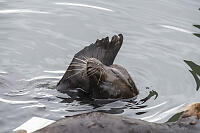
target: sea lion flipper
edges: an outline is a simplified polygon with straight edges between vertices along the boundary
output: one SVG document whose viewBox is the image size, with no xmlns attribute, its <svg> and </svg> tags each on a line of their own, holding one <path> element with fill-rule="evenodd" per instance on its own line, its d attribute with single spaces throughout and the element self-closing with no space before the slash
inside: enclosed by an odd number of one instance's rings
<svg viewBox="0 0 200 133">
<path fill-rule="evenodd" d="M 88 46 L 87 46 L 76 54 L 75 55 L 74 57 L 77 58 L 84 58 L 81 56 L 84 56 L 90 58 L 95 58 L 102 62 L 103 64 L 108 66 L 113 64 L 115 58 L 118 52 L 121 47 L 123 41 L 123 37 L 122 34 L 117 35 L 119 36 L 115 35 L 113 36 L 111 40 L 112 41 L 109 41 L 109 37 L 104 38 L 100 40 L 98 38 L 97 41 L 95 43 Z"/>
</svg>

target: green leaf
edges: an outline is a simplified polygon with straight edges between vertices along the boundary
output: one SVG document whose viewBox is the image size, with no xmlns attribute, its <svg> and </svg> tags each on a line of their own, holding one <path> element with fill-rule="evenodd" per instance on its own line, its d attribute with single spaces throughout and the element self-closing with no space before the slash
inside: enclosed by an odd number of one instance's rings
<svg viewBox="0 0 200 133">
<path fill-rule="evenodd" d="M 196 33 L 194 33 L 192 34 L 200 38 L 200 34 Z"/>
<path fill-rule="evenodd" d="M 200 76 L 200 66 L 196 64 L 191 61 L 184 60 L 184 61 L 188 66 L 189 64 L 189 67 L 193 70 L 189 70 L 192 74 L 195 80 L 197 86 L 196 89 L 198 91 L 200 87 L 200 80 L 198 76 Z"/>
<path fill-rule="evenodd" d="M 143 103 L 144 103 L 152 97 L 155 96 L 154 100 L 158 97 L 158 93 L 156 91 L 152 90 L 149 92 L 149 95 L 143 99 L 139 100 Z"/>
<path fill-rule="evenodd" d="M 184 60 L 184 62 L 188 65 L 189 65 L 192 70 L 193 71 L 198 75 L 200 76 L 200 66 L 196 64 L 191 61 Z"/>
<path fill-rule="evenodd" d="M 178 113 L 172 116 L 167 122 L 175 122 L 179 119 L 183 112 L 179 112 L 181 113 Z"/>
<path fill-rule="evenodd" d="M 154 100 L 157 99 L 158 95 L 159 94 L 155 91 L 153 90 L 151 91 L 150 92 L 150 97 L 155 96 Z"/>
<path fill-rule="evenodd" d="M 197 87 L 196 88 L 197 92 L 199 90 L 200 84 L 200 80 L 197 75 L 194 71 L 189 70 L 192 74 L 196 82 Z"/>
<path fill-rule="evenodd" d="M 200 25 L 192 25 L 194 26 L 200 29 Z"/>
</svg>

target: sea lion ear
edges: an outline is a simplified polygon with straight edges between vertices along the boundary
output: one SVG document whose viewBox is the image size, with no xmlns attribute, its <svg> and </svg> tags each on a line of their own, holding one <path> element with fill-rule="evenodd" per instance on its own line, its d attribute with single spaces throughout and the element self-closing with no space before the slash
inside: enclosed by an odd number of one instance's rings
<svg viewBox="0 0 200 133">
<path fill-rule="evenodd" d="M 121 47 L 123 41 L 123 37 L 122 34 L 117 35 L 119 36 L 115 35 L 113 36 L 111 40 L 112 41 L 109 41 L 109 37 L 104 38 L 100 40 L 98 38 L 94 44 L 89 44 L 91 45 L 87 46 L 76 54 L 75 55 L 75 56 L 73 57 L 82 59 L 83 57 L 94 58 L 95 58 L 101 61 L 103 64 L 108 66 L 113 64 L 115 58 L 117 54 Z"/>
</svg>

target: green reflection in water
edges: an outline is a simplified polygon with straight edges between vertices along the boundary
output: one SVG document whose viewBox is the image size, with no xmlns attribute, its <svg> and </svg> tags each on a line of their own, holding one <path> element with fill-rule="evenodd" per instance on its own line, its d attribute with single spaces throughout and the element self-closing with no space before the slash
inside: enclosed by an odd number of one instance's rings
<svg viewBox="0 0 200 133">
<path fill-rule="evenodd" d="M 179 119 L 183 112 L 180 112 L 176 114 L 171 117 L 167 122 L 175 122 Z"/>
<path fill-rule="evenodd" d="M 192 34 L 200 38 L 200 34 L 196 33 L 194 33 Z"/>
<path fill-rule="evenodd" d="M 198 33 L 194 33 L 192 34 L 200 38 L 200 34 Z M 195 27 L 200 29 L 200 25 L 192 25 Z"/>
<path fill-rule="evenodd" d="M 200 86 L 200 80 L 198 76 L 200 76 L 200 66 L 191 61 L 184 60 L 184 62 L 193 70 L 189 70 L 192 74 L 196 82 L 197 87 L 196 88 L 197 92 L 199 90 Z"/>
<path fill-rule="evenodd" d="M 149 95 L 143 99 L 140 100 L 140 102 L 144 103 L 152 97 L 155 96 L 154 100 L 158 97 L 158 93 L 156 91 L 152 90 L 149 92 Z"/>
<path fill-rule="evenodd" d="M 200 29 L 200 25 L 192 25 L 194 26 Z"/>
<path fill-rule="evenodd" d="M 192 34 L 200 38 L 200 34 L 198 33 L 194 33 Z M 192 25 L 195 27 L 200 29 L 200 25 Z"/>
<path fill-rule="evenodd" d="M 200 38 L 200 34 L 198 33 L 194 33 L 192 34 Z M 192 25 L 195 27 L 200 29 L 200 25 Z M 200 8 L 199 9 L 200 11 Z"/>
</svg>

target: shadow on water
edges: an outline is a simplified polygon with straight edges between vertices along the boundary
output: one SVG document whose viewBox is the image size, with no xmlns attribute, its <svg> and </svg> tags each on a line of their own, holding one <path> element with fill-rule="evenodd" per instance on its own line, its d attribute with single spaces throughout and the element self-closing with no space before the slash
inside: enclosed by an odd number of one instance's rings
<svg viewBox="0 0 200 133">
<path fill-rule="evenodd" d="M 102 112 L 112 114 L 120 114 L 124 112 L 124 109 L 135 109 L 133 110 L 144 108 L 148 106 L 145 103 L 152 98 L 155 100 L 158 96 L 158 93 L 156 91 L 152 90 L 150 90 L 148 95 L 140 100 L 139 101 L 136 97 L 128 99 L 95 99 L 84 97 L 69 97 L 71 98 L 56 97 L 62 99 L 61 103 L 71 103 L 75 101 L 77 101 L 81 104 L 79 105 L 84 105 L 86 104 L 92 106 L 94 111 Z M 116 103 L 114 102 L 119 103 L 123 106 L 115 106 L 113 107 L 108 105 L 112 104 Z M 145 111 L 143 112 L 137 112 L 134 114 L 138 115 L 141 115 L 147 112 L 145 112 Z M 72 112 L 78 112 L 75 110 L 70 110 L 71 113 Z M 101 109 L 105 106 L 107 107 L 105 108 Z M 70 111 L 69 110 L 65 110 L 68 111 Z"/>
</svg>

